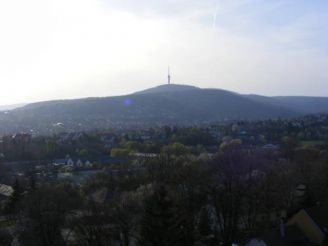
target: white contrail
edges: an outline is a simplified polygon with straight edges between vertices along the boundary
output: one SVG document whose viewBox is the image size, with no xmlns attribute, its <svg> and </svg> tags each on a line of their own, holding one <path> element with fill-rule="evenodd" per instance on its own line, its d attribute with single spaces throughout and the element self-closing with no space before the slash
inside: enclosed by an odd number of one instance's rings
<svg viewBox="0 0 328 246">
<path fill-rule="evenodd" d="M 218 11 L 219 5 L 219 0 L 216 1 L 215 11 L 213 15 L 213 19 L 212 26 L 213 29 L 216 29 L 216 23 Z"/>
</svg>

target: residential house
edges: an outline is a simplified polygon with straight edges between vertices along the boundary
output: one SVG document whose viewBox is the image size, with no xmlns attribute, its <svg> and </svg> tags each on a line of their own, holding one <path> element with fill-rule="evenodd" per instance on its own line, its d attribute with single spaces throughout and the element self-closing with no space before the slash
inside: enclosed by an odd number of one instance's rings
<svg viewBox="0 0 328 246">
<path fill-rule="evenodd" d="M 273 230 L 266 232 L 262 233 L 262 235 L 252 239 L 244 246 L 256 246 L 260 245 L 275 246 L 291 246 L 295 245 L 302 246 L 321 246 L 326 245 L 328 237 L 328 206 L 319 206 L 312 208 L 306 209 L 302 209 L 288 220 L 287 223 L 281 223 L 279 230 Z"/>
<path fill-rule="evenodd" d="M 307 209 L 302 209 L 296 214 L 287 222 L 287 226 L 297 226 L 301 231 L 313 244 L 318 245 L 323 245 L 328 236 L 328 206 L 321 206 Z"/>
</svg>

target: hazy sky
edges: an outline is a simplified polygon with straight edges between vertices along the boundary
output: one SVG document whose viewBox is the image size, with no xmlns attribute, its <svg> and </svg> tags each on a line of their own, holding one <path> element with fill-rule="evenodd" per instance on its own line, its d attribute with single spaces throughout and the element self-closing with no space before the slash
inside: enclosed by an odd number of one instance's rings
<svg viewBox="0 0 328 246">
<path fill-rule="evenodd" d="M 169 0 L 11 0 L 0 2 L 0 104 L 6 104 L 63 98 L 74 98 L 92 96 L 109 96 L 129 93 L 166 82 L 167 65 L 171 66 L 173 82 L 198 86 L 221 88 L 244 93 L 254 93 L 268 95 L 315 95 L 328 96 L 328 0 Z"/>
</svg>

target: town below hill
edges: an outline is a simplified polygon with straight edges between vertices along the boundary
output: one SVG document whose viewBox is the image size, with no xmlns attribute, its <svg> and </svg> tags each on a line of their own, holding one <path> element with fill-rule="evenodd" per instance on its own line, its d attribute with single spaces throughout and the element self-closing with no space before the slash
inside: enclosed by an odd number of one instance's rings
<svg viewBox="0 0 328 246">
<path fill-rule="evenodd" d="M 8 134 L 0 138 L 0 245 L 12 245 L 18 242 L 22 245 L 147 245 L 184 245 L 233 245 L 246 246 L 269 245 L 323 245 L 327 239 L 328 187 L 328 114 L 323 114 L 290 119 L 250 121 L 221 122 L 216 124 L 190 127 L 167 126 L 138 129 L 123 129 L 107 131 L 71 132 L 37 136 L 25 133 Z"/>
</svg>

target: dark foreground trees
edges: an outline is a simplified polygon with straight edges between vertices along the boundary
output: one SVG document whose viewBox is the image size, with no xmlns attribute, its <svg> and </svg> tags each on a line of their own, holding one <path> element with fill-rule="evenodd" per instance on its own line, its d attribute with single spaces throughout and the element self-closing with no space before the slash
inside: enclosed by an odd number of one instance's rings
<svg viewBox="0 0 328 246">
<path fill-rule="evenodd" d="M 81 202 L 80 197 L 76 190 L 70 184 L 62 184 L 60 185 L 46 185 L 29 193 L 21 207 L 23 215 L 21 217 L 19 222 L 21 231 L 20 238 L 22 245 L 51 246 L 64 245 L 64 243 L 61 231 L 65 225 L 66 221 L 66 217 L 69 212 L 78 207 Z"/>
<path fill-rule="evenodd" d="M 21 245 L 37 245 L 53 246 L 62 245 L 107 246 L 115 245 L 126 246 L 137 244 L 141 246 L 187 246 L 200 244 L 229 246 L 233 243 L 243 244 L 245 238 L 255 235 L 264 230 L 274 228 L 278 222 L 271 218 L 272 214 L 276 214 L 282 210 L 292 211 L 316 204 L 308 201 L 311 193 L 311 201 L 323 201 L 327 196 L 328 187 L 326 178 L 328 174 L 327 156 L 313 151 L 294 150 L 294 159 L 268 159 L 255 151 L 241 146 L 241 141 L 234 141 L 225 144 L 214 156 L 207 153 L 195 155 L 190 152 L 165 151 L 159 156 L 117 167 L 118 173 L 105 172 L 79 187 L 69 184 L 49 184 L 39 185 L 19 193 L 19 205 L 16 214 Z M 302 184 L 308 189 L 302 197 L 295 197 L 295 188 Z M 305 174 L 312 174 L 310 178 Z M 9 240 L 5 236 L 3 240 Z"/>
<path fill-rule="evenodd" d="M 154 194 L 148 197 L 145 201 L 144 210 L 140 224 L 140 233 L 138 243 L 138 245 L 143 246 L 151 246 L 155 245 L 162 246 L 171 246 L 184 245 L 183 225 L 180 220 L 179 215 L 177 212 L 176 206 L 171 198 L 170 198 L 166 189 L 164 186 L 160 185 L 160 186 L 155 188 Z"/>
</svg>

